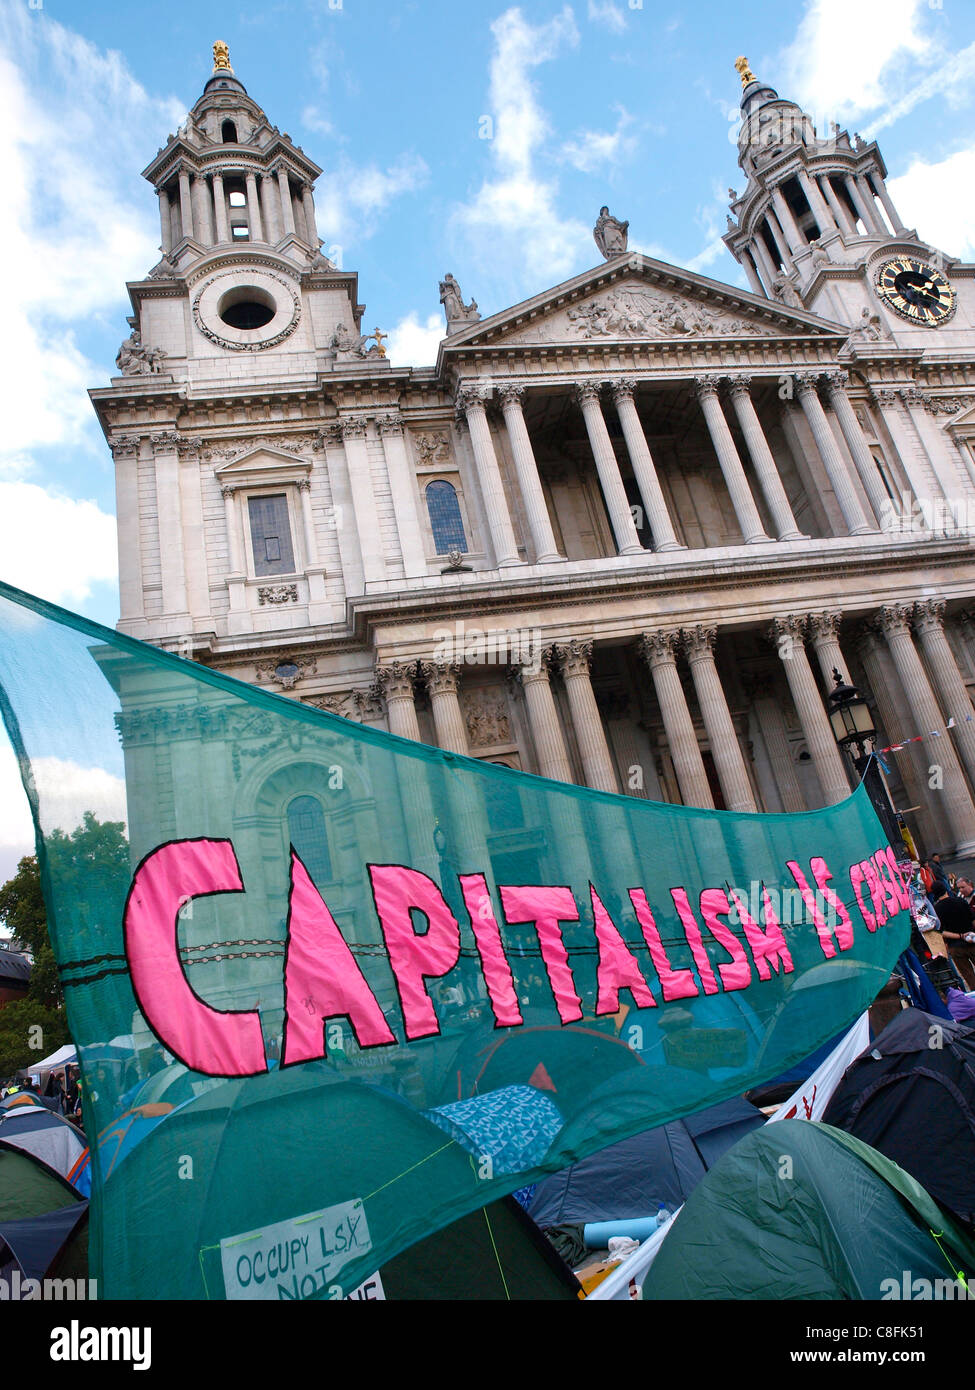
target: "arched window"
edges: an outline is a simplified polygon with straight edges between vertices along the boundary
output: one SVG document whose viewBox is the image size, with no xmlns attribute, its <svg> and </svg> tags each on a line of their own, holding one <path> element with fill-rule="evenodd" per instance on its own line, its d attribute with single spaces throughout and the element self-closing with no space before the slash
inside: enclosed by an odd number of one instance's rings
<svg viewBox="0 0 975 1390">
<path fill-rule="evenodd" d="M 230 120 L 226 120 L 222 123 L 221 132 L 222 143 L 238 144 L 238 136 L 236 126 L 234 122 Z"/>
<path fill-rule="evenodd" d="M 466 553 L 467 545 L 459 503 L 453 485 L 445 480 L 435 480 L 426 487 L 426 501 L 437 554 L 441 555 L 457 550 Z"/>
<path fill-rule="evenodd" d="M 317 886 L 321 887 L 332 880 L 332 870 L 324 816 L 321 804 L 316 798 L 309 796 L 299 796 L 292 800 L 287 807 L 287 816 L 290 841 Z"/>
</svg>

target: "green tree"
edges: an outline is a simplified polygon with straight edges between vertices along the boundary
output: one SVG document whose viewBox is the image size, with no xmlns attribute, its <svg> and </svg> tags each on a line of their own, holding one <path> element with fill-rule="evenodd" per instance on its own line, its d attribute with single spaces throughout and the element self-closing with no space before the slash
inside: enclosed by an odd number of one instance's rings
<svg viewBox="0 0 975 1390">
<path fill-rule="evenodd" d="M 50 937 L 37 859 L 29 855 L 19 862 L 16 875 L 0 887 L 0 920 L 33 959 L 30 987 L 25 998 L 0 1008 L 0 1076 L 6 1076 L 58 1048 L 69 1039 L 61 985 Z M 96 889 L 99 901 L 122 900 L 130 877 L 129 850 L 122 822 L 99 822 L 91 811 L 85 813 L 82 824 L 68 834 L 57 829 L 48 834 L 45 841 L 51 875 L 57 880 L 63 902 L 85 903 Z"/>
</svg>

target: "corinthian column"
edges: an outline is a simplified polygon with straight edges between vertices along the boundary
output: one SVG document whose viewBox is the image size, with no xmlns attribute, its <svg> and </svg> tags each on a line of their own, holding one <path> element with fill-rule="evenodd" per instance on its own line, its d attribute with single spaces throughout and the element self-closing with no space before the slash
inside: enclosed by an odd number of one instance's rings
<svg viewBox="0 0 975 1390">
<path fill-rule="evenodd" d="M 568 783 L 573 781 L 569 759 L 565 745 L 559 716 L 551 688 L 547 662 L 543 660 L 536 664 L 530 663 L 517 667 L 517 675 L 522 685 L 539 772 L 541 776 Z"/>
<path fill-rule="evenodd" d="M 218 244 L 227 242 L 230 238 L 228 226 L 227 208 L 222 175 L 215 172 L 212 176 L 212 184 L 214 207 L 214 216 L 215 238 Z"/>
<path fill-rule="evenodd" d="M 559 552 L 539 477 L 537 465 L 523 414 L 522 402 L 524 387 L 507 383 L 499 388 L 499 394 L 534 549 L 536 563 L 547 563 L 566 559 Z"/>
<path fill-rule="evenodd" d="M 809 634 L 828 690 L 830 691 L 835 687 L 834 668 L 849 682 L 849 669 L 844 659 L 839 643 L 839 630 L 843 614 L 834 611 L 808 615 Z"/>
<path fill-rule="evenodd" d="M 769 539 L 765 533 L 739 456 L 719 400 L 717 380 L 713 377 L 701 376 L 695 379 L 696 391 L 745 544 L 762 542 Z"/>
<path fill-rule="evenodd" d="M 262 223 L 257 184 L 256 173 L 248 170 L 245 176 L 246 188 L 246 197 L 250 235 L 252 240 L 259 241 L 265 241 Z"/>
<path fill-rule="evenodd" d="M 496 561 L 498 568 L 513 566 L 521 563 L 504 492 L 503 483 L 480 388 L 466 386 L 457 393 L 457 405 L 468 427 L 480 486 Z"/>
<path fill-rule="evenodd" d="M 587 786 L 592 788 L 615 793 L 619 790 L 615 771 L 589 675 L 592 647 L 592 641 L 573 639 L 556 645 L 553 649 L 561 670 Z"/>
<path fill-rule="evenodd" d="M 730 378 L 730 393 L 734 409 L 746 443 L 758 481 L 770 511 L 778 540 L 804 539 L 796 523 L 774 459 L 750 396 L 750 379 L 742 374 Z"/>
<path fill-rule="evenodd" d="M 421 741 L 416 712 L 414 686 L 416 671 L 416 662 L 393 661 L 376 667 L 376 679 L 386 702 L 390 731 L 395 735 L 415 741 Z"/>
<path fill-rule="evenodd" d="M 969 722 L 965 717 L 973 714 L 972 703 L 944 630 L 945 601 L 929 599 L 918 602 L 915 606 L 915 625 L 928 666 L 947 716 L 956 719 L 954 733 L 958 748 L 972 784 L 975 785 L 975 720 Z M 942 740 L 952 737 L 946 733 Z"/>
<path fill-rule="evenodd" d="M 676 663 L 676 651 L 679 632 L 659 632 L 643 633 L 640 642 L 642 653 L 650 669 L 677 778 L 684 804 L 713 810 L 714 803 L 693 724 L 687 705 Z"/>
<path fill-rule="evenodd" d="M 818 451 L 828 474 L 839 506 L 850 535 L 858 535 L 876 530 L 867 521 L 818 395 L 817 386 L 818 375 L 814 372 L 796 373 L 799 401 L 814 437 Z"/>
<path fill-rule="evenodd" d="M 631 463 L 647 514 L 655 551 L 670 551 L 684 548 L 677 540 L 655 467 L 634 400 L 634 381 L 622 379 L 612 383 L 612 392 Z"/>
<path fill-rule="evenodd" d="M 771 680 L 763 674 L 757 673 L 746 679 L 746 689 L 753 701 L 755 716 L 768 757 L 777 792 L 785 813 L 797 813 L 808 809 L 800 787 L 782 713 L 781 703 Z"/>
<path fill-rule="evenodd" d="M 880 622 L 913 716 L 916 720 L 930 768 L 940 768 L 942 785 L 931 789 L 942 799 L 956 844 L 955 849 L 960 856 L 975 853 L 975 810 L 950 735 L 935 736 L 945 722 L 912 640 L 910 625 L 914 615 L 912 606 L 907 603 L 884 606 L 879 613 Z"/>
<path fill-rule="evenodd" d="M 296 227 L 288 173 L 284 167 L 278 166 L 275 171 L 277 176 L 282 219 L 285 234 L 296 235 Z"/>
<path fill-rule="evenodd" d="M 424 661 L 420 666 L 430 697 L 438 744 L 441 749 L 467 756 L 469 751 L 465 724 L 459 701 L 459 667 L 452 663 Z"/>
<path fill-rule="evenodd" d="M 577 385 L 576 396 L 583 414 L 588 436 L 619 554 L 636 554 L 644 552 L 637 534 L 615 452 L 607 430 L 599 397 L 599 385 L 593 381 Z"/>
<path fill-rule="evenodd" d="M 833 371 L 826 375 L 829 400 L 834 410 L 843 435 L 872 508 L 879 524 L 883 526 L 884 518 L 890 515 L 891 501 L 881 479 L 876 463 L 867 444 L 846 390 L 848 379 L 847 372 Z"/>
<path fill-rule="evenodd" d="M 193 213 L 189 172 L 185 167 L 181 166 L 178 172 L 180 216 L 182 235 L 188 238 L 193 238 L 194 234 Z"/>
<path fill-rule="evenodd" d="M 794 616 L 774 619 L 769 636 L 780 657 L 806 741 L 827 805 L 834 804 L 850 796 L 850 786 L 842 755 L 835 741 L 821 695 L 809 664 L 804 644 L 804 619 Z"/>
<path fill-rule="evenodd" d="M 756 807 L 746 767 L 714 658 L 716 628 L 699 625 L 683 632 L 683 643 L 710 746 L 727 809 L 738 812 L 754 812 Z"/>
</svg>

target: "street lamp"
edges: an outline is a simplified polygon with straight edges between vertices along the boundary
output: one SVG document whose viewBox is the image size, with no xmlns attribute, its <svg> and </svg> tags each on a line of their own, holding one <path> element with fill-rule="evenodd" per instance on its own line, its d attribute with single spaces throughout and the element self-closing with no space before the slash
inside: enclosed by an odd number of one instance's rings
<svg viewBox="0 0 975 1390">
<path fill-rule="evenodd" d="M 899 817 L 895 811 L 877 759 L 868 745 L 876 740 L 876 728 L 870 707 L 855 686 L 846 683 L 835 667 L 832 672 L 836 684 L 828 698 L 828 714 L 837 745 L 848 752 L 892 846 L 897 850 L 902 850 L 904 844 Z"/>
</svg>

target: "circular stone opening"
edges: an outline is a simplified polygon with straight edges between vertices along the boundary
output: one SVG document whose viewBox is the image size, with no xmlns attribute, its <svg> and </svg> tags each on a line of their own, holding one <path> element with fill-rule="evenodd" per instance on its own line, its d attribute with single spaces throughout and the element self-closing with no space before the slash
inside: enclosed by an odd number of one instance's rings
<svg viewBox="0 0 975 1390">
<path fill-rule="evenodd" d="M 253 286 L 238 286 L 226 292 L 218 302 L 218 313 L 221 320 L 231 327 L 242 330 L 258 329 L 268 324 L 274 317 L 277 311 L 277 307 L 271 294 L 264 289 Z"/>
</svg>

